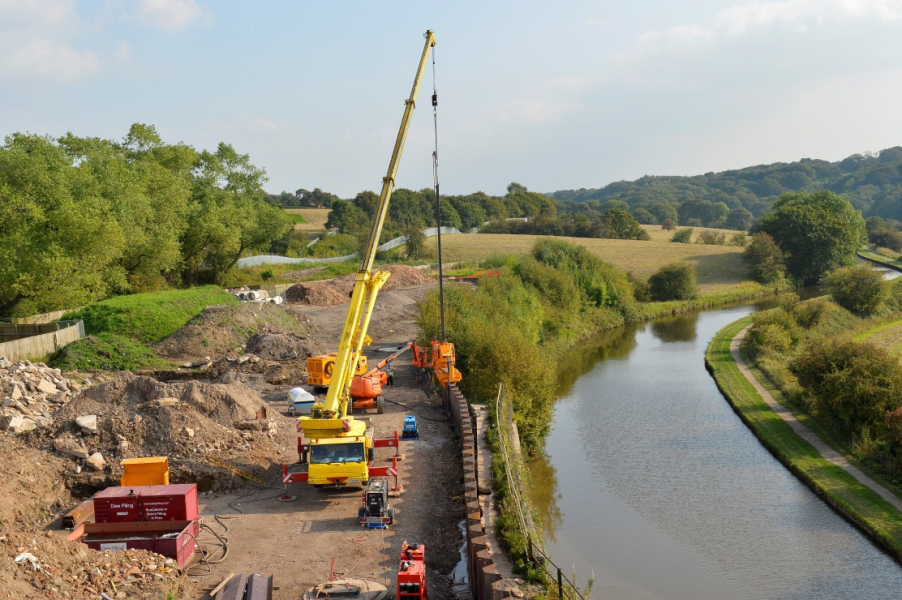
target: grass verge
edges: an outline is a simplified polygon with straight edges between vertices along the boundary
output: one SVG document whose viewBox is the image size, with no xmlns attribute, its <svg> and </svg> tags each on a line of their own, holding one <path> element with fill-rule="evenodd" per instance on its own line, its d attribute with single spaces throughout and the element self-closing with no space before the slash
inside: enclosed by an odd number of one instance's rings
<svg viewBox="0 0 902 600">
<path fill-rule="evenodd" d="M 706 353 L 706 366 L 724 396 L 739 416 L 768 450 L 794 474 L 839 513 L 883 547 L 898 560 L 902 560 L 902 514 L 886 502 L 872 490 L 861 484 L 841 468 L 827 461 L 809 444 L 794 433 L 788 424 L 772 411 L 741 373 L 730 352 L 730 341 L 743 328 L 752 322 L 748 316 L 725 327 L 711 340 Z"/>
<path fill-rule="evenodd" d="M 65 315 L 63 319 L 80 319 L 84 321 L 87 335 L 115 334 L 143 343 L 153 343 L 172 334 L 209 305 L 237 304 L 238 300 L 228 292 L 216 286 L 205 286 L 183 290 L 174 290 L 115 297 L 92 304 L 76 312 Z"/>
<path fill-rule="evenodd" d="M 898 271 L 902 271 L 902 258 L 894 260 L 866 250 L 860 250 L 856 253 L 860 257 Z"/>
<path fill-rule="evenodd" d="M 173 363 L 158 357 L 150 347 L 137 343 L 126 337 L 110 333 L 101 333 L 95 336 L 89 336 L 82 340 L 66 345 L 54 356 L 51 362 L 54 367 L 66 371 L 88 372 L 101 370 L 108 371 L 136 370 L 154 368 L 172 368 Z"/>
</svg>

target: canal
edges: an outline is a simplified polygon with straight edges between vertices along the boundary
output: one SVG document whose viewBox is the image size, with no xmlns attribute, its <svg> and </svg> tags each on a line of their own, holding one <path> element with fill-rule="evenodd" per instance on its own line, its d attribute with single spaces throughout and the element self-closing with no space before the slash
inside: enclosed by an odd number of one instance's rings
<svg viewBox="0 0 902 600">
<path fill-rule="evenodd" d="M 571 354 L 562 364 L 559 399 L 555 408 L 553 428 L 546 445 L 547 459 L 532 463 L 533 499 L 543 517 L 549 554 L 569 575 L 573 567 L 582 588 L 594 570 L 595 580 L 592 597 L 622 599 L 669 598 L 898 598 L 902 589 L 902 569 L 805 487 L 766 451 L 726 403 L 703 365 L 706 345 L 719 329 L 765 305 L 760 303 L 667 318 L 605 334 Z"/>
</svg>

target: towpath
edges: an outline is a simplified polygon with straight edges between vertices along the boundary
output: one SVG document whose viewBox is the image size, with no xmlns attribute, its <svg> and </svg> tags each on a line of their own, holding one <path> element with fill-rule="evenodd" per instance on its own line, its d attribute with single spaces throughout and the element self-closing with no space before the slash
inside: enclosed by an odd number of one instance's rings
<svg viewBox="0 0 902 600">
<path fill-rule="evenodd" d="M 731 354 L 741 373 L 752 385 L 771 410 L 781 417 L 793 430 L 797 434 L 809 443 L 828 461 L 842 468 L 863 485 L 870 488 L 898 510 L 902 511 L 902 499 L 875 481 L 849 462 L 845 457 L 835 451 L 822 440 L 809 428 L 797 420 L 790 410 L 777 401 L 755 376 L 741 357 L 739 347 L 749 328 L 747 327 L 736 334 L 730 345 Z"/>
</svg>

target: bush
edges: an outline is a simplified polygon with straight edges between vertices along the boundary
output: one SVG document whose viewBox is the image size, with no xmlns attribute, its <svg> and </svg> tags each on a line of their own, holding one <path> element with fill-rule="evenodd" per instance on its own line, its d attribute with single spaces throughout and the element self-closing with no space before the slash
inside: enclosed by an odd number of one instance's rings
<svg viewBox="0 0 902 600">
<path fill-rule="evenodd" d="M 627 277 L 632 285 L 634 298 L 638 301 L 643 302 L 647 302 L 651 300 L 649 285 L 647 281 L 642 279 L 633 272 L 628 272 Z"/>
<path fill-rule="evenodd" d="M 697 236 L 696 243 L 708 245 L 725 245 L 726 241 L 725 233 L 708 230 L 703 231 Z"/>
<path fill-rule="evenodd" d="M 805 329 L 809 329 L 816 326 L 821 320 L 824 314 L 829 310 L 836 308 L 826 298 L 820 297 L 803 302 L 799 302 L 792 307 L 791 313 L 798 324 Z"/>
<path fill-rule="evenodd" d="M 268 281 L 274 278 L 274 269 L 270 268 L 265 270 L 261 273 L 261 276 L 264 281 Z"/>
<path fill-rule="evenodd" d="M 859 316 L 866 316 L 874 314 L 883 304 L 889 295 L 889 284 L 884 280 L 881 272 L 866 266 L 857 266 L 838 269 L 826 277 L 825 281 L 835 301 L 842 307 Z"/>
<path fill-rule="evenodd" d="M 753 324 L 746 336 L 742 347 L 754 360 L 769 352 L 781 354 L 788 354 L 798 343 L 802 337 L 802 331 L 791 313 L 781 307 L 766 311 L 760 312 L 753 315 Z"/>
<path fill-rule="evenodd" d="M 743 260 L 748 267 L 750 277 L 757 282 L 765 284 L 774 284 L 783 280 L 786 271 L 783 253 L 772 237 L 766 233 L 759 232 L 755 234 L 743 253 Z"/>
<path fill-rule="evenodd" d="M 729 241 L 726 245 L 741 247 L 745 247 L 748 241 L 748 237 L 746 233 L 741 232 L 732 234 Z"/>
<path fill-rule="evenodd" d="M 879 247 L 887 248 L 895 252 L 902 252 L 902 232 L 892 228 L 888 227 L 883 229 L 879 229 L 869 234 L 869 241 Z"/>
<path fill-rule="evenodd" d="M 670 231 L 675 229 L 676 225 L 673 220 L 669 218 L 665 218 L 663 222 L 662 223 L 662 229 L 666 231 Z"/>
<path fill-rule="evenodd" d="M 346 256 L 354 254 L 360 251 L 363 245 L 356 236 L 348 234 L 340 233 L 332 235 L 326 235 L 320 238 L 318 242 L 306 249 L 307 256 L 320 258 L 325 257 L 329 257 Z"/>
<path fill-rule="evenodd" d="M 681 243 L 691 243 L 691 237 L 693 232 L 693 228 L 684 228 L 686 229 L 677 230 L 671 238 L 670 242 Z"/>
<path fill-rule="evenodd" d="M 679 300 L 695 299 L 698 295 L 695 270 L 693 266 L 685 263 L 674 263 L 663 267 L 649 278 L 648 284 L 651 298 L 656 301 Z"/>
<path fill-rule="evenodd" d="M 896 358 L 884 350 L 867 343 L 858 343 L 846 340 L 827 340 L 814 342 L 792 363 L 791 367 L 799 382 L 811 397 L 812 407 L 819 413 L 827 415 L 837 423 L 843 433 L 853 436 L 859 435 L 864 427 L 879 437 L 886 431 L 886 413 L 902 408 L 902 368 Z"/>
</svg>

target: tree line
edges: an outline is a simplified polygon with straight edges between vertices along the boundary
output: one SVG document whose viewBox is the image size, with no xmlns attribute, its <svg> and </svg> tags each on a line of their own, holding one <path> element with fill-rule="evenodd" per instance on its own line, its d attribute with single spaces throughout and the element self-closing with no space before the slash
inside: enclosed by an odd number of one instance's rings
<svg viewBox="0 0 902 600">
<path fill-rule="evenodd" d="M 197 150 L 185 144 L 165 144 L 152 125 L 134 124 L 122 141 L 76 136 L 70 133 L 58 138 L 19 133 L 8 136 L 0 149 L 0 279 L 0 316 L 29 314 L 83 305 L 113 295 L 209 282 L 221 283 L 243 253 L 250 250 L 265 250 L 292 227 L 284 211 L 264 201 L 265 171 L 252 165 L 248 155 L 238 153 L 230 144 L 220 143 L 215 151 Z"/>
<path fill-rule="evenodd" d="M 744 213 L 736 213 L 728 220 L 732 211 L 742 208 L 755 219 L 762 217 L 781 196 L 788 193 L 812 193 L 824 189 L 845 197 L 867 217 L 876 216 L 889 220 L 902 220 L 902 147 L 892 147 L 876 153 L 855 154 L 837 162 L 806 158 L 796 162 L 754 166 L 740 169 L 687 177 L 671 176 L 646 176 L 634 181 L 618 181 L 601 188 L 556 191 L 548 195 L 560 201 L 559 210 L 563 212 L 580 212 L 586 204 L 596 210 L 615 207 L 629 209 L 642 223 L 646 212 L 660 223 L 665 218 L 670 218 L 681 225 L 697 225 L 743 229 L 748 227 L 733 227 Z M 702 223 L 688 223 L 688 218 L 699 219 Z M 679 211 L 681 206 L 683 213 L 674 218 L 673 211 Z"/>
</svg>

